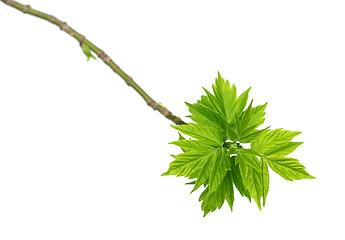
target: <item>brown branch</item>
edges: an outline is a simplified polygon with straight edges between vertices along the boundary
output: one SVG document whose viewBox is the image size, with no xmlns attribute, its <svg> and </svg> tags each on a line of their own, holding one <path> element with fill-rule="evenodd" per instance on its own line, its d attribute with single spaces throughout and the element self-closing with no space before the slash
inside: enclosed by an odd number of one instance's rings
<svg viewBox="0 0 345 240">
<path fill-rule="evenodd" d="M 22 12 L 45 20 L 59 27 L 60 29 L 68 34 L 79 42 L 80 46 L 84 44 L 86 45 L 107 65 L 126 82 L 126 84 L 134 89 L 146 102 L 153 110 L 157 110 L 164 116 L 178 125 L 186 124 L 182 119 L 176 116 L 166 108 L 166 107 L 152 99 L 133 79 L 132 77 L 127 74 L 102 50 L 89 41 L 85 36 L 81 34 L 76 31 L 66 23 L 51 15 L 32 9 L 30 5 L 24 5 L 17 2 L 13 0 L 0 0 L 10 6 Z"/>
</svg>

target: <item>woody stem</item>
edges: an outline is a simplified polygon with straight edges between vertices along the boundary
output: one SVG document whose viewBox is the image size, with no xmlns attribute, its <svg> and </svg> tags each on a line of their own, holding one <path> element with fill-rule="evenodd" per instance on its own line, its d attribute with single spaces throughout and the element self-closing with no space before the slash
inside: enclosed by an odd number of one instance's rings
<svg viewBox="0 0 345 240">
<path fill-rule="evenodd" d="M 66 23 L 51 15 L 32 9 L 30 5 L 24 5 L 13 0 L 0 0 L 10 6 L 22 12 L 45 20 L 59 27 L 63 31 L 67 33 L 74 38 L 79 42 L 80 46 L 86 45 L 107 65 L 126 82 L 128 86 L 132 87 L 146 102 L 147 104 L 155 110 L 157 110 L 164 116 L 168 119 L 172 121 L 177 125 L 186 124 L 182 119 L 176 116 L 166 108 L 166 107 L 152 99 L 133 79 L 133 78 L 123 71 L 105 52 L 92 43 L 83 35 L 79 33 L 72 28 Z"/>
</svg>

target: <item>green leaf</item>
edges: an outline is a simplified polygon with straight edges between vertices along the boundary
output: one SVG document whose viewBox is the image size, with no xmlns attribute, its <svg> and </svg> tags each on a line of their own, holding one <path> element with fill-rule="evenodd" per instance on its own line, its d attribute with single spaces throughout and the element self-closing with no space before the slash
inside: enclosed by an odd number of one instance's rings
<svg viewBox="0 0 345 240">
<path fill-rule="evenodd" d="M 270 130 L 272 131 L 267 130 L 262 133 L 259 137 L 251 142 L 251 147 L 264 154 L 273 150 L 280 147 L 283 144 L 285 144 L 292 140 L 295 136 L 299 135 L 302 132 L 284 130 L 280 129 L 275 129 L 277 130 Z"/>
<path fill-rule="evenodd" d="M 239 153 L 253 156 L 261 157 L 263 155 L 254 149 L 247 149 L 243 148 L 238 151 Z"/>
<path fill-rule="evenodd" d="M 89 47 L 87 47 L 89 46 L 83 43 L 82 46 L 83 53 L 86 55 L 87 59 L 88 62 L 90 58 L 94 58 L 92 59 L 96 60 L 96 57 L 92 55 L 92 54 Z"/>
<path fill-rule="evenodd" d="M 251 144 L 252 148 L 264 155 L 262 156 L 273 158 L 280 158 L 285 156 L 293 152 L 296 148 L 302 144 L 302 142 L 290 142 L 294 137 L 301 133 L 299 132 L 295 132 L 279 129 L 271 131 L 264 131 L 257 139 L 253 140 Z"/>
<path fill-rule="evenodd" d="M 178 131 L 179 136 L 179 140 L 187 140 L 181 135 Z"/>
<path fill-rule="evenodd" d="M 224 120 L 229 124 L 233 123 L 235 120 L 235 114 L 240 115 L 245 107 L 247 102 L 250 88 L 244 92 L 236 99 L 237 91 L 235 85 L 231 86 L 228 80 L 224 80 L 218 72 L 218 77 L 214 85 L 212 85 L 214 95 L 204 88 L 204 89 L 208 97 L 202 96 L 202 101 L 206 106 L 206 104 L 211 108 L 217 112 L 222 118 Z"/>
<path fill-rule="evenodd" d="M 242 178 L 245 183 L 245 181 L 246 180 L 248 173 L 248 165 L 242 158 L 237 155 L 235 159 L 235 165 L 238 165 L 240 172 Z"/>
<path fill-rule="evenodd" d="M 263 133 L 270 128 L 268 127 L 264 129 L 258 130 L 256 130 L 256 129 L 258 125 L 254 125 L 254 126 L 246 128 L 242 133 L 242 135 L 240 139 L 238 140 L 242 143 L 249 143 L 257 138 Z"/>
<path fill-rule="evenodd" d="M 208 96 L 202 95 L 200 100 L 196 100 L 198 101 L 196 102 L 207 107 L 210 109 L 211 109 L 217 112 L 215 108 L 214 110 L 212 103 L 211 105 L 210 100 Z"/>
<path fill-rule="evenodd" d="M 226 151 L 223 147 L 221 150 L 221 155 L 214 161 L 211 172 L 209 182 L 209 190 L 211 193 L 215 191 L 218 187 L 220 183 L 221 183 L 225 176 L 227 171 L 231 169 L 228 168 L 231 168 L 231 164 L 230 157 L 226 156 Z"/>
<path fill-rule="evenodd" d="M 193 185 L 197 182 L 195 181 L 191 181 L 193 182 L 184 183 L 187 185 Z"/>
<path fill-rule="evenodd" d="M 261 211 L 261 200 L 263 187 L 262 186 L 262 173 L 254 168 L 250 167 L 248 167 L 248 172 L 247 176 L 245 180 L 245 186 L 248 190 L 250 194 L 253 198 L 257 204 L 258 207 Z"/>
<path fill-rule="evenodd" d="M 235 128 L 238 136 L 236 140 L 242 143 L 248 143 L 257 138 L 265 131 L 265 129 L 261 130 L 257 130 L 256 128 L 262 124 L 264 120 L 264 119 L 260 118 L 264 115 L 263 109 L 264 111 L 264 107 L 257 108 L 256 106 L 254 114 L 253 111 L 252 105 L 253 101 L 252 100 L 250 104 L 247 108 L 239 118 L 237 114 L 235 114 Z"/>
<path fill-rule="evenodd" d="M 223 133 L 212 127 L 202 125 L 198 124 L 190 123 L 189 125 L 173 126 L 172 127 L 183 133 L 201 141 L 206 144 L 210 145 L 211 146 L 217 147 L 222 145 L 225 137 Z"/>
<path fill-rule="evenodd" d="M 219 113 L 226 122 L 226 116 L 222 105 L 216 97 L 210 93 L 207 89 L 203 88 L 208 98 L 208 101 L 211 106 L 212 106 L 212 110 L 213 109 Z"/>
<path fill-rule="evenodd" d="M 219 131 L 224 132 L 225 126 L 225 122 L 221 115 L 219 113 L 212 109 L 202 104 L 198 103 L 192 104 L 187 103 L 185 104 L 189 107 L 189 111 L 190 111 L 192 115 L 190 117 L 192 120 L 199 124 L 208 125 L 206 126 L 211 126 L 218 129 Z"/>
<path fill-rule="evenodd" d="M 238 133 L 229 125 L 228 124 L 226 131 L 227 129 L 227 134 L 230 140 L 234 141 L 235 142 L 237 141 L 239 137 L 238 138 Z"/>
<path fill-rule="evenodd" d="M 265 151 L 264 156 L 271 157 L 283 157 L 289 154 L 295 150 L 296 148 L 302 144 L 304 143 L 302 142 L 289 142 L 284 144 L 285 143 L 277 144 L 276 146 L 269 149 Z"/>
<path fill-rule="evenodd" d="M 267 103 L 265 103 L 265 104 L 257 106 L 252 109 L 252 116 L 250 125 L 257 125 L 259 126 L 263 124 L 265 120 L 263 117 L 265 116 L 265 110 L 267 106 Z"/>
<path fill-rule="evenodd" d="M 236 113 L 239 116 L 243 111 L 247 103 L 248 99 L 248 95 L 251 88 L 249 88 L 239 96 L 236 101 L 235 105 L 234 110 L 231 114 L 234 117 Z M 230 119 L 230 123 L 231 122 L 235 119 Z"/>
<path fill-rule="evenodd" d="M 211 150 L 215 149 L 213 147 L 203 143 L 197 140 L 177 140 L 179 141 L 174 141 L 168 144 L 173 144 L 180 147 L 184 152 L 196 150 Z"/>
<path fill-rule="evenodd" d="M 240 138 L 240 137 L 242 130 L 242 125 L 240 120 L 237 114 L 235 114 L 235 128 L 238 136 L 240 136 L 237 138 Z M 235 140 L 237 141 L 239 139 Z"/>
<path fill-rule="evenodd" d="M 244 111 L 243 116 L 241 120 L 241 129 L 243 129 L 243 130 L 247 128 L 249 123 L 250 123 L 252 115 L 252 105 L 253 101 L 251 101 L 251 102 L 247 109 Z"/>
<path fill-rule="evenodd" d="M 218 150 L 213 152 L 215 153 L 205 162 L 203 166 L 198 173 L 197 180 L 195 184 L 195 186 L 192 191 L 193 192 L 199 188 L 202 185 L 210 181 L 209 180 L 209 179 L 212 173 L 212 168 L 216 161 L 218 161 L 223 158 L 223 150 Z"/>
<path fill-rule="evenodd" d="M 204 217 L 210 212 L 211 212 L 215 211 L 217 208 L 219 209 L 223 206 L 225 199 L 224 193 L 220 190 L 213 193 L 209 194 L 209 187 L 207 187 L 201 195 L 199 199 L 199 201 L 202 201 L 201 208 L 204 212 L 203 218 Z"/>
<path fill-rule="evenodd" d="M 261 171 L 260 165 L 258 160 L 256 156 L 251 155 L 243 153 L 244 152 L 239 152 L 236 158 L 236 159 L 238 163 L 243 163 L 248 165 L 254 168 L 259 171 Z"/>
<path fill-rule="evenodd" d="M 261 182 L 262 189 L 263 203 L 264 208 L 265 206 L 266 200 L 269 189 L 269 173 L 267 164 L 263 157 L 262 159 L 261 157 L 260 161 L 261 169 L 261 176 L 262 184 Z"/>
<path fill-rule="evenodd" d="M 174 175 L 179 176 L 183 176 L 188 177 L 202 168 L 203 165 L 210 159 L 212 159 L 217 152 L 214 150 L 202 150 L 197 151 L 190 151 L 182 153 L 176 156 L 175 160 L 170 163 L 169 168 L 167 172 L 162 174 L 162 176 Z"/>
<path fill-rule="evenodd" d="M 237 93 L 235 85 L 230 86 L 230 84 L 228 80 L 225 81 L 218 72 L 218 77 L 215 84 L 213 88 L 214 90 L 215 97 L 217 98 L 220 105 L 221 106 L 225 116 L 228 123 L 233 119 L 233 115 L 235 107 L 236 101 L 236 97 Z"/>
<path fill-rule="evenodd" d="M 231 172 L 232 171 L 228 171 L 226 175 L 223 180 L 222 184 L 220 185 L 224 186 L 225 198 L 228 203 L 230 207 L 231 211 L 233 211 L 234 195 L 233 178 Z"/>
<path fill-rule="evenodd" d="M 297 159 L 293 158 L 284 157 L 280 158 L 272 158 L 264 157 L 271 169 L 285 179 L 290 181 L 295 180 L 299 180 L 304 178 L 307 179 L 314 179 L 316 178 L 310 175 L 310 174 L 306 172 L 305 168 Z"/>
<path fill-rule="evenodd" d="M 199 201 L 203 201 L 201 207 L 204 212 L 204 217 L 210 212 L 211 212 L 215 211 L 218 207 L 220 209 L 223 205 L 225 200 L 225 198 L 228 203 L 232 211 L 234 199 L 234 192 L 232 178 L 231 173 L 229 170 L 226 175 L 223 179 L 221 183 L 218 187 L 215 192 L 210 192 L 208 187 L 203 191 L 199 199 Z"/>
<path fill-rule="evenodd" d="M 248 191 L 244 186 L 243 179 L 241 175 L 240 168 L 239 170 L 239 165 L 237 165 L 233 164 L 231 172 L 232 173 L 233 181 L 234 184 L 239 192 L 242 196 L 246 196 L 249 200 L 250 202 L 251 200 L 250 193 Z"/>
<path fill-rule="evenodd" d="M 187 140 L 181 135 L 178 131 L 179 136 L 179 140 Z M 181 150 L 184 152 L 190 151 L 180 146 Z M 169 144 L 171 144 L 170 142 Z"/>
</svg>

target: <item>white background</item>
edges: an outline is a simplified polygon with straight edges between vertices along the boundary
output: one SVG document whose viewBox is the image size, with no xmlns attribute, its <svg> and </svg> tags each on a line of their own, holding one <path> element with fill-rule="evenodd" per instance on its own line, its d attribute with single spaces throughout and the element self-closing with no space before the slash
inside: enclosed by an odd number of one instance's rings
<svg viewBox="0 0 345 240">
<path fill-rule="evenodd" d="M 313 239 L 344 239 L 344 129 L 345 31 L 345 1 L 290 0 L 232 1 L 111 1 L 30 0 L 31 7 L 52 14 L 68 23 L 111 56 L 116 63 L 156 100 L 181 117 L 189 114 L 184 101 L 193 103 L 202 96 L 202 87 L 210 88 L 218 71 L 241 91 L 251 86 L 251 97 L 256 105 L 268 102 L 265 126 L 303 131 L 297 140 L 306 142 L 292 156 L 298 158 L 317 179 L 288 182 L 271 172 L 271 183 L 266 207 L 260 212 L 255 205 L 236 193 L 233 213 L 227 205 L 204 218 L 198 201 L 199 193 L 189 194 L 191 187 L 184 185 L 185 179 L 173 177 L 161 177 L 172 159 L 169 154 L 178 153 L 178 149 L 166 143 L 177 139 L 177 132 L 170 127 L 171 122 L 149 108 L 137 93 L 130 88 L 100 60 L 87 62 L 76 41 L 49 23 L 20 12 L 0 3 L 0 44 L 1 48 L 0 69 L 0 240 L 25 239 L 217 239 Z"/>
</svg>

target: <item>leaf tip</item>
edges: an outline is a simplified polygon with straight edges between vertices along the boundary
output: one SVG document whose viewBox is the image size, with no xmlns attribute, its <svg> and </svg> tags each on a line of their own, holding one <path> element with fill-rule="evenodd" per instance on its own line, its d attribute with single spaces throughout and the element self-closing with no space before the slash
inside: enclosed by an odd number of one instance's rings
<svg viewBox="0 0 345 240">
<path fill-rule="evenodd" d="M 183 102 L 189 107 L 193 104 L 187 103 L 189 102 Z"/>
<path fill-rule="evenodd" d="M 311 175 L 309 173 L 308 176 L 305 178 L 310 179 L 315 179 L 317 178 Z"/>
<path fill-rule="evenodd" d="M 218 78 L 219 79 L 221 79 L 222 78 L 220 72 L 219 71 L 217 72 Z"/>
<path fill-rule="evenodd" d="M 203 218 L 205 218 L 209 212 L 210 211 L 204 211 Z"/>
</svg>

